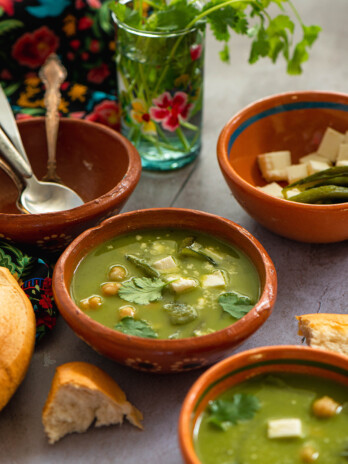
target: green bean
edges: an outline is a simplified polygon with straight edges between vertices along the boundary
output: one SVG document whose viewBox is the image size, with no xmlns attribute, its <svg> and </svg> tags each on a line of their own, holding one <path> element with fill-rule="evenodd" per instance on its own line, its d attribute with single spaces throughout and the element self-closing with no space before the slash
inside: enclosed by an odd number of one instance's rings
<svg viewBox="0 0 348 464">
<path fill-rule="evenodd" d="M 297 195 L 291 197 L 290 201 L 305 203 L 310 203 L 312 204 L 330 201 L 330 202 L 335 201 L 340 203 L 343 202 L 348 202 L 348 187 L 344 187 L 333 185 L 327 185 L 323 186 L 311 188 L 302 192 Z"/>
<path fill-rule="evenodd" d="M 145 260 L 137 257 L 133 255 L 125 255 L 126 259 L 136 266 L 139 269 L 146 275 L 149 277 L 156 277 L 156 278 L 160 277 L 160 273 L 154 268 L 148 264 Z"/>
<path fill-rule="evenodd" d="M 283 191 L 296 187 L 301 190 L 305 190 L 311 188 L 315 186 L 320 182 L 328 180 L 332 180 L 336 178 L 342 178 L 347 177 L 347 184 L 343 184 L 348 186 L 348 166 L 338 166 L 330 168 L 318 172 L 294 182 L 283 189 Z M 329 184 L 334 184 L 334 182 L 330 182 Z"/>
</svg>

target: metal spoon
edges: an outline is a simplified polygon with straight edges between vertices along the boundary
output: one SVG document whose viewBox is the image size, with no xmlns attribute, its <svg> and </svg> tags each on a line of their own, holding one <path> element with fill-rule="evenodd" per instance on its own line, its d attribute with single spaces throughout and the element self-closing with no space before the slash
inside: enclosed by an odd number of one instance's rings
<svg viewBox="0 0 348 464">
<path fill-rule="evenodd" d="M 56 149 L 59 121 L 59 114 L 58 109 L 61 98 L 60 90 L 60 86 L 66 78 L 67 72 L 65 68 L 61 63 L 57 55 L 53 53 L 49 56 L 39 72 L 39 76 L 46 88 L 44 99 L 46 110 L 45 123 L 48 151 L 47 174 L 41 179 L 43 180 L 61 183 L 61 179 L 56 172 Z"/>
<path fill-rule="evenodd" d="M 41 214 L 51 212 L 56 212 L 74 208 L 83 204 L 82 199 L 73 191 L 67 187 L 56 183 L 38 181 L 32 170 L 30 164 L 24 159 L 11 142 L 0 126 L 0 150 L 7 163 L 17 174 L 23 182 L 25 186 L 20 197 L 20 204 L 24 211 L 33 214 Z"/>
</svg>

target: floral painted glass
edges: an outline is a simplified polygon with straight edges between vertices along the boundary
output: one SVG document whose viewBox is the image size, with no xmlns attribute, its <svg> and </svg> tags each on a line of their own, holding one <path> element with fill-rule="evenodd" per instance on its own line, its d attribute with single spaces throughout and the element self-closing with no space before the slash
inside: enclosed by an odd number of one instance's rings
<svg viewBox="0 0 348 464">
<path fill-rule="evenodd" d="M 198 29 L 193 29 L 170 33 L 142 31 L 130 27 L 114 17 L 117 25 L 117 44 L 116 51 L 119 97 L 122 109 L 121 126 L 122 133 L 136 146 L 142 159 L 143 168 L 151 170 L 168 170 L 180 168 L 194 160 L 199 153 L 201 142 L 204 48 L 204 32 Z"/>
</svg>

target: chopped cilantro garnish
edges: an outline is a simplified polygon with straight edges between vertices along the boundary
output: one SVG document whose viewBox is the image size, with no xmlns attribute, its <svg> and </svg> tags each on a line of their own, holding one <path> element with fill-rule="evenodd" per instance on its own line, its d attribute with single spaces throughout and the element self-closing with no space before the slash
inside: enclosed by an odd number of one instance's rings
<svg viewBox="0 0 348 464">
<path fill-rule="evenodd" d="M 131 317 L 124 317 L 120 322 L 115 325 L 114 329 L 123 333 L 130 335 L 148 338 L 158 338 L 158 335 L 145 320 L 136 320 Z"/>
<path fill-rule="evenodd" d="M 233 292 L 227 292 L 220 295 L 218 301 L 224 311 L 228 313 L 233 317 L 237 319 L 240 319 L 252 309 L 254 305 L 252 301 L 249 297 Z"/>
<path fill-rule="evenodd" d="M 118 293 L 118 296 L 126 301 L 141 304 L 149 304 L 150 302 L 159 300 L 161 297 L 161 290 L 165 287 L 166 283 L 161 280 L 157 278 L 152 279 L 150 278 L 144 277 L 142 278 L 133 278 L 130 280 L 122 283 Z"/>
</svg>

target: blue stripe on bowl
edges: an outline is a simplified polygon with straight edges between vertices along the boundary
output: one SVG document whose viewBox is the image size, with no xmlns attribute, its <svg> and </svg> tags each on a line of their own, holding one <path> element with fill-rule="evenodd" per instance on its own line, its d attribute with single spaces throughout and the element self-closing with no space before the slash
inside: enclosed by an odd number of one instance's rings
<svg viewBox="0 0 348 464">
<path fill-rule="evenodd" d="M 230 151 L 233 144 L 241 133 L 252 124 L 257 121 L 269 116 L 280 113 L 288 111 L 298 110 L 305 109 L 313 109 L 317 108 L 324 109 L 331 109 L 343 111 L 348 112 L 348 105 L 339 103 L 331 102 L 307 101 L 299 102 L 285 104 L 274 107 L 257 114 L 253 116 L 245 121 L 231 134 L 228 145 L 228 157 L 230 157 Z"/>
</svg>

